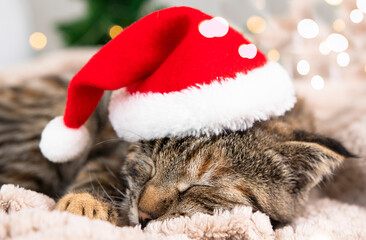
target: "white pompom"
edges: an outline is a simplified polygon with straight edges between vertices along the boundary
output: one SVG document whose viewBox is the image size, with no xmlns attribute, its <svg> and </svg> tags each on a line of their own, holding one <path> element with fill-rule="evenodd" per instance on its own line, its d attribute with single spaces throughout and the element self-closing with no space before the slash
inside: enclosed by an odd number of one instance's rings
<svg viewBox="0 0 366 240">
<path fill-rule="evenodd" d="M 59 116 L 50 121 L 42 132 L 41 139 L 39 146 L 43 155 L 51 161 L 54 162 L 66 162 L 75 159 L 83 154 L 88 147 L 90 140 L 89 132 L 84 125 L 78 129 L 69 128 L 64 124 L 63 117 Z"/>
</svg>

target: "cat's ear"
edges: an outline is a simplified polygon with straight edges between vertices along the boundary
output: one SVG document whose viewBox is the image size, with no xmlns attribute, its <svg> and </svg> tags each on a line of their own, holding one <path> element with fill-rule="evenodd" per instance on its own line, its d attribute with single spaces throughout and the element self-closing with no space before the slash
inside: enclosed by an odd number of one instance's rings
<svg viewBox="0 0 366 240">
<path fill-rule="evenodd" d="M 292 193 L 302 193 L 307 192 L 321 181 L 325 177 L 331 175 L 336 168 L 340 166 L 344 159 L 348 157 L 356 157 L 348 151 L 341 143 L 336 140 L 319 135 L 302 131 L 295 131 L 291 140 L 281 143 L 276 150 L 281 155 L 284 162 L 289 168 L 291 172 L 291 185 L 293 185 Z"/>
</svg>

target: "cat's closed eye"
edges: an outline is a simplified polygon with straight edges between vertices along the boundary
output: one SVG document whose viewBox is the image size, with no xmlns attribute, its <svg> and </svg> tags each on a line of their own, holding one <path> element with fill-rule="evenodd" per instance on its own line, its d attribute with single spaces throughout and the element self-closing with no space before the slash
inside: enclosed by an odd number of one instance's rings
<svg viewBox="0 0 366 240">
<path fill-rule="evenodd" d="M 179 193 L 182 194 L 186 193 L 188 190 L 197 185 L 192 185 L 182 182 L 177 184 L 177 188 Z"/>
<path fill-rule="evenodd" d="M 203 184 L 192 184 L 182 183 L 178 183 L 177 185 L 177 189 L 179 193 L 179 194 L 183 195 L 187 193 L 190 189 L 191 190 L 199 188 L 210 188 L 214 187 L 213 185 Z"/>
</svg>

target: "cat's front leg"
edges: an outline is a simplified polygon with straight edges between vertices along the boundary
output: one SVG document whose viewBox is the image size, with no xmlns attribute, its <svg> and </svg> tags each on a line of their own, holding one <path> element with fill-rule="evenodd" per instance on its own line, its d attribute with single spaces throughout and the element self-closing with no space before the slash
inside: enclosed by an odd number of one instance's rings
<svg viewBox="0 0 366 240">
<path fill-rule="evenodd" d="M 98 158 L 97 160 L 91 161 L 79 172 L 74 181 L 69 187 L 66 194 L 57 202 L 55 210 L 64 211 L 78 215 L 89 217 L 91 219 L 96 219 L 108 221 L 116 225 L 127 225 L 128 223 L 125 219 L 125 215 L 122 204 L 124 197 L 124 185 L 119 178 L 118 175 L 121 165 L 120 161 L 110 159 Z"/>
<path fill-rule="evenodd" d="M 67 194 L 57 202 L 55 209 L 61 211 L 66 211 L 74 214 L 79 215 L 85 216 L 91 219 L 96 219 L 108 221 L 116 225 L 118 220 L 118 213 L 112 204 L 108 203 L 89 193 L 71 193 Z"/>
</svg>

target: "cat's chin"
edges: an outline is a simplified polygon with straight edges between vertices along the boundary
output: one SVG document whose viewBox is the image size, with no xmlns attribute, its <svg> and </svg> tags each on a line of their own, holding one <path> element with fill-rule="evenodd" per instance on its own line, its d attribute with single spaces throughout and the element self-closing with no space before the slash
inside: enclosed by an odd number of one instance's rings
<svg viewBox="0 0 366 240">
<path fill-rule="evenodd" d="M 137 207 L 133 206 L 132 206 L 129 211 L 128 214 L 129 222 L 131 226 L 134 226 L 139 224 L 139 220 Z"/>
</svg>

